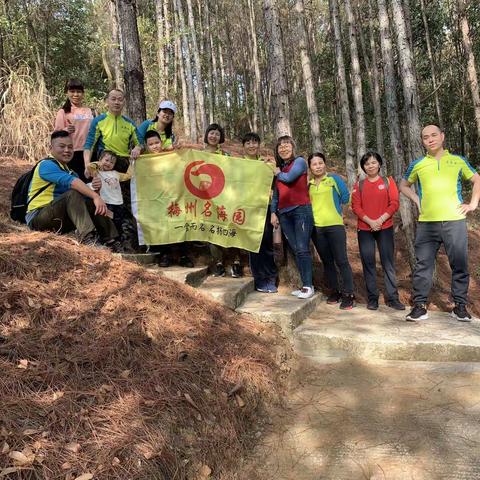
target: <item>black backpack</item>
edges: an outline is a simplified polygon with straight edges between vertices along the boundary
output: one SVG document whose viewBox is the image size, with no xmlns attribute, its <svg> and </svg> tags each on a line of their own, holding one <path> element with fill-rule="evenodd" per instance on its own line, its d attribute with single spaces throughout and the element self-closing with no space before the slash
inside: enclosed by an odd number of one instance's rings
<svg viewBox="0 0 480 480">
<path fill-rule="evenodd" d="M 31 170 L 19 177 L 13 188 L 11 196 L 11 204 L 10 217 L 16 221 L 24 224 L 26 223 L 25 218 L 29 203 L 53 183 L 47 184 L 37 191 L 33 197 L 28 201 L 28 195 L 29 187 L 36 169 L 40 162 L 38 162 Z"/>
</svg>

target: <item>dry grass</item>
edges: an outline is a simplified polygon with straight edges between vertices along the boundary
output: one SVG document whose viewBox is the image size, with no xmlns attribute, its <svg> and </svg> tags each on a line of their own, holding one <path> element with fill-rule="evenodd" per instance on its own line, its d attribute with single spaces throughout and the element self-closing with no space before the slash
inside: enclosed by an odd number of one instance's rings
<svg viewBox="0 0 480 480">
<path fill-rule="evenodd" d="M 54 118 L 51 101 L 43 81 L 36 79 L 27 66 L 23 66 L 15 70 L 7 70 L 4 81 L 6 86 L 0 105 L 4 105 L 0 113 L 0 149 L 3 155 L 10 155 L 24 158 L 33 163 L 44 157 L 48 152 L 48 138 L 53 128 Z"/>
<path fill-rule="evenodd" d="M 77 245 L 74 239 L 15 228 L 13 224 L 0 217 L 0 339 L 0 469 L 11 468 L 11 479 L 72 479 L 89 472 L 97 479 L 234 479 L 241 459 L 254 443 L 253 435 L 261 422 L 263 407 L 277 401 L 281 382 L 275 351 L 286 347 L 273 331 L 207 300 L 190 287 L 177 284 L 137 266 L 113 257 L 110 253 Z M 198 472 L 203 467 L 205 472 L 212 469 L 212 475 L 203 477 Z"/>
</svg>

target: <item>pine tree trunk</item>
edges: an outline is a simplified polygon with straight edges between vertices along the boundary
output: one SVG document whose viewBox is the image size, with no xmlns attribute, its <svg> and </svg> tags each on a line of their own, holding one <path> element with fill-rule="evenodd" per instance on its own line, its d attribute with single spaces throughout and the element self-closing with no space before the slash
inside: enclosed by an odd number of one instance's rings
<svg viewBox="0 0 480 480">
<path fill-rule="evenodd" d="M 282 41 L 282 35 L 277 7 L 276 0 L 264 0 L 264 14 L 267 36 L 269 67 L 271 91 L 271 101 L 275 135 L 279 137 L 283 135 L 291 135 L 290 116 L 290 111 L 286 73 L 285 60 Z"/>
<path fill-rule="evenodd" d="M 373 20 L 369 3 L 369 12 L 370 54 L 368 50 L 365 37 L 362 28 L 358 28 L 358 33 L 364 61 L 369 81 L 369 88 L 371 100 L 374 110 L 376 133 L 376 150 L 383 158 L 384 152 L 381 107 L 379 77 L 378 73 L 376 51 L 374 40 L 374 35 L 372 23 Z M 360 14 L 360 7 L 357 2 L 356 14 L 355 16 L 357 25 L 362 25 L 364 21 Z M 372 59 L 368 56 L 372 54 Z"/>
<path fill-rule="evenodd" d="M 443 121 L 441 108 L 440 101 L 438 93 L 438 84 L 436 74 L 436 68 L 432 50 L 431 43 L 429 28 L 425 7 L 425 0 L 420 0 L 420 4 L 422 16 L 423 23 L 425 31 L 425 36 L 428 56 L 429 58 L 432 81 L 433 91 L 434 98 L 435 104 L 439 126 L 443 129 Z"/>
<path fill-rule="evenodd" d="M 371 57 L 371 68 L 373 80 L 373 91 L 374 101 L 373 99 L 376 131 L 377 150 L 383 158 L 385 153 L 384 148 L 383 125 L 382 121 L 381 94 L 380 82 L 381 76 L 378 68 L 377 45 L 375 40 L 374 17 L 372 5 L 372 0 L 368 0 L 369 24 L 369 37 Z"/>
<path fill-rule="evenodd" d="M 208 87 L 207 97 L 208 101 L 208 120 L 210 124 L 214 122 L 215 111 L 214 107 L 215 89 L 218 84 L 218 72 L 216 62 L 216 58 L 214 54 L 213 41 L 211 30 L 210 18 L 208 1 L 206 1 L 204 5 L 205 27 L 206 31 L 205 40 L 206 44 L 205 51 L 208 52 L 206 62 L 207 63 L 208 77 L 207 83 Z"/>
<path fill-rule="evenodd" d="M 164 29 L 163 6 L 163 0 L 155 0 L 155 12 L 157 32 L 157 51 L 158 73 L 159 101 L 165 98 L 165 80 L 166 76 L 165 49 L 165 36 Z"/>
<path fill-rule="evenodd" d="M 358 170 L 361 174 L 359 163 L 361 156 L 365 153 L 366 149 L 365 119 L 363 101 L 362 81 L 361 76 L 356 35 L 355 20 L 351 5 L 351 0 L 345 0 L 345 9 L 349 31 L 349 39 L 351 62 L 351 78 L 353 101 L 355 110 L 356 134 L 356 151 Z"/>
<path fill-rule="evenodd" d="M 480 99 L 478 79 L 476 70 L 474 54 L 473 52 L 468 20 L 466 14 L 466 4 L 465 0 L 457 0 L 460 25 L 463 41 L 464 50 L 467 58 L 467 74 L 468 82 L 472 98 L 475 119 L 478 139 L 480 139 Z"/>
<path fill-rule="evenodd" d="M 330 20 L 333 32 L 333 39 L 335 47 L 335 54 L 337 70 L 337 92 L 341 109 L 341 114 L 343 127 L 345 148 L 345 160 L 348 184 L 350 188 L 354 185 L 357 176 L 355 162 L 355 155 L 353 143 L 353 133 L 351 119 L 344 59 L 342 47 L 342 41 L 341 26 L 338 8 L 337 0 L 329 0 Z"/>
<path fill-rule="evenodd" d="M 307 38 L 304 15 L 304 4 L 303 0 L 296 0 L 295 8 L 297 15 L 297 36 L 300 53 L 302 67 L 303 77 L 307 107 L 309 113 L 310 127 L 314 151 L 318 151 L 323 152 L 323 147 L 321 138 L 319 118 L 313 82 L 313 78 L 310 57 L 307 48 Z"/>
<path fill-rule="evenodd" d="M 261 82 L 260 65 L 259 60 L 256 29 L 255 25 L 256 23 L 254 6 L 252 0 L 248 0 L 248 4 L 250 27 L 250 33 L 252 44 L 252 58 L 254 70 L 253 84 L 254 88 L 254 103 L 253 126 L 254 130 L 263 134 L 265 130 L 264 119 L 264 109 Z"/>
<path fill-rule="evenodd" d="M 402 176 L 405 167 L 404 164 L 405 154 L 402 141 L 398 104 L 396 90 L 396 82 L 393 51 L 390 32 L 390 24 L 386 4 L 386 0 L 377 0 L 380 32 L 381 48 L 383 61 L 386 105 L 390 139 L 393 158 L 393 176 L 398 183 Z M 409 264 L 413 272 L 415 264 L 414 239 L 415 232 L 414 217 L 411 202 L 404 195 L 400 195 L 400 213 L 402 221 L 402 230 L 405 236 Z"/>
<path fill-rule="evenodd" d="M 128 116 L 137 124 L 142 122 L 146 117 L 146 108 L 144 86 L 144 75 L 142 63 L 137 21 L 136 5 L 134 0 L 117 0 L 118 16 L 121 26 L 122 42 L 125 59 L 124 74 L 127 111 Z"/>
<path fill-rule="evenodd" d="M 421 129 L 419 113 L 419 102 L 413 55 L 408 39 L 404 13 L 401 0 L 391 0 L 392 10 L 392 22 L 396 37 L 400 68 L 400 76 L 402 85 L 405 113 L 406 114 L 409 150 L 409 159 L 419 158 L 423 153 L 423 148 L 421 140 Z"/>
<path fill-rule="evenodd" d="M 182 112 L 184 129 L 185 135 L 190 135 L 191 130 L 190 123 L 189 107 L 188 100 L 187 83 L 184 69 L 184 65 L 182 51 L 181 41 L 180 36 L 176 36 L 175 40 L 177 65 L 179 70 L 178 75 L 180 79 L 181 84 L 182 98 Z M 176 19 L 176 25 L 178 25 L 178 15 L 175 15 Z"/>
<path fill-rule="evenodd" d="M 204 97 L 204 87 L 199 51 L 196 34 L 195 33 L 195 20 L 191 0 L 187 0 L 188 20 L 190 32 L 191 44 L 193 52 L 195 71 L 195 79 L 196 77 L 195 87 L 196 99 L 198 100 L 197 107 L 197 114 L 199 118 L 199 131 L 203 132 L 206 127 L 205 102 Z"/>
<path fill-rule="evenodd" d="M 194 90 L 193 86 L 194 82 L 192 73 L 190 47 L 186 33 L 186 26 L 183 8 L 181 0 L 175 0 L 175 6 L 178 18 L 181 33 L 181 48 L 180 50 L 184 72 L 184 76 L 186 76 L 186 83 L 188 102 L 188 111 L 190 127 L 189 135 L 191 142 L 197 142 L 198 138 L 196 119 L 196 108 Z M 184 116 L 188 113 L 184 111 Z"/>
<path fill-rule="evenodd" d="M 122 90 L 125 88 L 123 78 L 121 66 L 121 59 L 120 38 L 118 16 L 117 8 L 114 0 L 110 0 L 111 30 L 111 39 L 112 43 L 111 48 L 111 52 L 113 68 L 114 72 L 113 72 L 115 87 Z"/>
<path fill-rule="evenodd" d="M 175 47 L 172 42 L 171 33 L 171 28 L 169 6 L 169 0 L 163 0 L 163 16 L 165 28 L 164 30 L 165 34 L 165 66 L 164 70 L 165 74 L 164 79 L 164 90 L 166 98 L 171 96 L 170 89 L 170 85 L 171 81 L 170 77 L 171 73 L 171 65 L 173 56 L 172 51 Z M 176 82 L 174 82 L 175 87 L 175 95 L 176 93 Z"/>
</svg>

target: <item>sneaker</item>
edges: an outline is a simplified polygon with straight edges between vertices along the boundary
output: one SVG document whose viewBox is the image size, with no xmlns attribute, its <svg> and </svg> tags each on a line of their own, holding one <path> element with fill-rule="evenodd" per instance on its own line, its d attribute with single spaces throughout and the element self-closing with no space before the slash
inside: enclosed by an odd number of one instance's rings
<svg viewBox="0 0 480 480">
<path fill-rule="evenodd" d="M 291 292 L 292 297 L 293 296 L 298 297 L 302 291 L 301 289 L 298 289 Z"/>
<path fill-rule="evenodd" d="M 234 262 L 231 268 L 231 274 L 232 278 L 238 278 L 243 277 L 243 266 L 238 262 Z"/>
<path fill-rule="evenodd" d="M 411 311 L 406 317 L 406 321 L 409 321 L 414 322 L 420 320 L 424 320 L 428 319 L 428 315 L 427 311 L 426 306 L 425 304 L 415 304 Z"/>
<path fill-rule="evenodd" d="M 213 275 L 215 277 L 224 277 L 226 273 L 226 271 L 224 265 L 221 263 L 217 263 L 214 268 Z"/>
<path fill-rule="evenodd" d="M 161 268 L 162 267 L 166 268 L 170 266 L 170 259 L 168 255 L 164 254 L 162 254 L 159 259 L 158 264 Z"/>
<path fill-rule="evenodd" d="M 179 258 L 179 262 L 178 262 L 181 267 L 189 268 L 193 268 L 194 267 L 194 263 L 193 262 L 188 256 L 184 255 Z"/>
<path fill-rule="evenodd" d="M 467 311 L 466 305 L 462 304 L 455 304 L 455 306 L 451 313 L 451 316 L 462 322 L 471 322 L 472 318 L 471 314 Z"/>
<path fill-rule="evenodd" d="M 124 253 L 124 249 L 122 243 L 118 240 L 114 240 L 116 239 L 105 242 L 105 246 L 109 248 L 113 253 Z"/>
<path fill-rule="evenodd" d="M 297 298 L 302 299 L 306 299 L 311 298 L 314 294 L 314 288 L 312 287 L 303 287 L 301 290 L 301 291 Z"/>
<path fill-rule="evenodd" d="M 274 281 L 267 281 L 266 284 L 265 288 L 267 289 L 268 293 L 277 293 L 278 291 L 277 287 Z"/>
<path fill-rule="evenodd" d="M 90 232 L 82 239 L 80 243 L 84 245 L 89 246 L 95 247 L 100 245 L 99 239 L 96 233 L 94 232 Z"/>
<path fill-rule="evenodd" d="M 395 310 L 402 311 L 406 309 L 405 305 L 402 303 L 397 299 L 395 299 L 387 302 L 387 306 Z"/>
<path fill-rule="evenodd" d="M 378 310 L 379 306 L 378 300 L 376 299 L 372 300 L 369 300 L 367 304 L 367 309 L 370 310 Z"/>
<path fill-rule="evenodd" d="M 340 302 L 342 297 L 341 293 L 337 291 L 332 293 L 327 297 L 327 304 L 336 304 Z"/>
<path fill-rule="evenodd" d="M 352 294 L 343 294 L 339 308 L 343 310 L 349 310 L 355 307 L 354 295 Z"/>
<path fill-rule="evenodd" d="M 255 281 L 255 290 L 262 293 L 269 293 L 268 291 L 267 282 L 265 281 Z"/>
</svg>

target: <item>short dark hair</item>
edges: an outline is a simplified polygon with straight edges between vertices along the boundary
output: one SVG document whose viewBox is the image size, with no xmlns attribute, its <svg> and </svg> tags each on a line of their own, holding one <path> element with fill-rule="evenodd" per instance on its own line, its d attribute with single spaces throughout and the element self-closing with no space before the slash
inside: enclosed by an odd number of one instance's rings
<svg viewBox="0 0 480 480">
<path fill-rule="evenodd" d="M 220 144 L 224 143 L 225 139 L 225 135 L 224 130 L 220 125 L 216 123 L 211 123 L 207 128 L 205 132 L 204 139 L 204 143 L 208 145 L 208 134 L 210 131 L 217 130 L 220 132 L 220 139 L 219 144 Z"/>
<path fill-rule="evenodd" d="M 278 149 L 281 143 L 289 143 L 292 145 L 293 149 L 293 157 L 295 157 L 295 146 L 296 148 L 295 142 L 291 136 L 287 135 L 283 135 L 278 138 L 275 145 L 274 150 L 274 154 L 276 162 L 277 167 L 281 167 L 282 164 L 283 166 L 284 160 L 279 156 L 278 151 Z"/>
<path fill-rule="evenodd" d="M 67 131 L 63 130 L 58 130 L 53 132 L 52 132 L 50 137 L 51 141 L 52 141 L 57 138 L 65 138 L 70 137 L 70 135 Z"/>
<path fill-rule="evenodd" d="M 117 155 L 112 151 L 110 150 L 103 150 L 98 159 L 99 161 L 102 160 L 103 157 L 107 155 L 110 155 L 115 162 L 116 163 L 118 159 Z"/>
<path fill-rule="evenodd" d="M 308 164 L 309 168 L 310 167 L 311 161 L 314 157 L 318 157 L 321 158 L 326 164 L 326 159 L 324 154 L 321 152 L 314 152 L 309 155 L 307 160 Z"/>
<path fill-rule="evenodd" d="M 247 132 L 242 139 L 242 145 L 244 145 L 249 141 L 254 141 L 260 144 L 261 142 L 260 136 L 257 133 L 253 132 Z"/>
<path fill-rule="evenodd" d="M 146 144 L 147 139 L 155 137 L 160 139 L 161 141 L 161 137 L 158 131 L 156 130 L 150 130 L 148 131 L 147 131 L 144 138 Z"/>
<path fill-rule="evenodd" d="M 125 92 L 122 90 L 117 88 L 114 88 L 110 89 L 107 93 L 105 98 L 107 99 L 109 97 L 110 93 L 115 92 L 121 93 L 124 97 L 125 96 Z"/>
<path fill-rule="evenodd" d="M 374 151 L 368 151 L 361 157 L 360 162 L 360 166 L 366 174 L 364 166 L 367 161 L 372 157 L 376 159 L 379 164 L 381 169 L 383 164 L 383 160 L 381 156 L 378 152 Z"/>
</svg>

